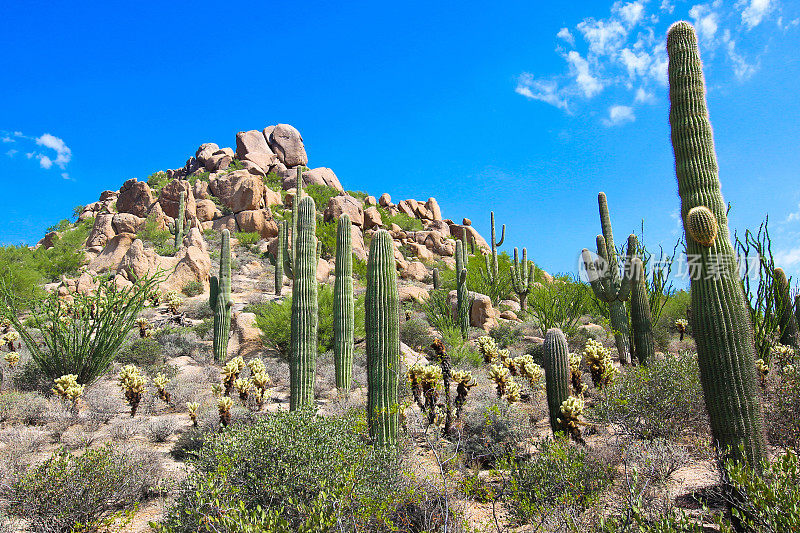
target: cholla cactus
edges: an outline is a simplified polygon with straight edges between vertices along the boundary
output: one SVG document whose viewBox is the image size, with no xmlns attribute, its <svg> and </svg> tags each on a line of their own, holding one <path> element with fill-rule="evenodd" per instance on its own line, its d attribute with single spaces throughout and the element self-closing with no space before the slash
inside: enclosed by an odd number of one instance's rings
<svg viewBox="0 0 800 533">
<path fill-rule="evenodd" d="M 512 380 L 508 384 L 506 390 L 506 400 L 510 403 L 514 403 L 520 401 L 521 397 L 521 389 L 520 385 L 516 382 Z"/>
<path fill-rule="evenodd" d="M 498 348 L 493 338 L 486 336 L 482 336 L 477 339 L 477 345 L 479 352 L 483 355 L 485 363 L 489 364 L 495 362 L 498 356 Z"/>
<path fill-rule="evenodd" d="M 212 384 L 211 390 L 212 394 L 215 398 L 218 398 L 223 395 L 223 389 L 221 385 L 219 384 Z"/>
<path fill-rule="evenodd" d="M 544 376 L 544 371 L 542 367 L 534 362 L 533 357 L 529 354 L 525 354 L 514 359 L 514 365 L 521 377 L 522 377 L 528 380 L 532 390 L 537 391 Z"/>
<path fill-rule="evenodd" d="M 199 402 L 186 402 L 186 406 L 188 410 L 190 419 L 194 427 L 198 427 L 198 410 L 200 405 Z"/>
<path fill-rule="evenodd" d="M 771 356 L 780 369 L 782 369 L 788 365 L 792 364 L 796 353 L 793 347 L 777 343 L 771 347 Z"/>
<path fill-rule="evenodd" d="M 452 377 L 453 381 L 457 384 L 456 395 L 454 402 L 456 409 L 456 418 L 459 418 L 463 409 L 469 389 L 478 385 L 469 371 L 457 370 L 453 372 Z"/>
<path fill-rule="evenodd" d="M 442 372 L 440 367 L 436 365 L 427 365 L 422 368 L 420 376 L 420 383 L 424 400 L 425 409 L 428 414 L 428 420 L 429 424 L 433 424 L 435 420 L 437 403 L 439 394 L 438 390 L 442 379 Z"/>
<path fill-rule="evenodd" d="M 238 393 L 240 399 L 243 405 L 246 405 L 249 395 L 250 391 L 253 387 L 253 380 L 249 379 L 237 378 L 234 382 L 234 386 Z"/>
<path fill-rule="evenodd" d="M 145 391 L 145 379 L 141 374 L 139 369 L 134 365 L 125 365 L 117 376 L 118 383 L 124 393 L 125 398 L 131 409 L 130 417 L 134 417 L 142 396 Z"/>
<path fill-rule="evenodd" d="M 51 389 L 52 392 L 63 399 L 63 400 L 72 402 L 74 407 L 83 394 L 85 387 L 77 383 L 77 375 L 73 374 L 67 374 L 55 379 L 53 389 Z"/>
<path fill-rule="evenodd" d="M 490 368 L 489 377 L 495 382 L 497 393 L 497 397 L 500 398 L 507 395 L 510 384 L 513 383 L 513 379 L 510 374 L 509 370 L 505 367 L 497 364 L 492 364 Z"/>
<path fill-rule="evenodd" d="M 167 308 L 173 315 L 177 315 L 179 312 L 179 308 L 183 301 L 178 292 L 174 290 L 171 290 L 166 293 L 162 299 L 162 301 L 166 304 Z"/>
<path fill-rule="evenodd" d="M 1 319 L 0 320 L 0 333 L 4 334 L 11 330 L 12 324 L 11 320 L 5 317 Z"/>
<path fill-rule="evenodd" d="M 259 410 L 263 407 L 263 403 L 267 398 L 267 389 L 269 386 L 270 379 L 266 371 L 253 373 L 251 378 L 254 388 L 254 397 Z"/>
<path fill-rule="evenodd" d="M 0 342 L 4 346 L 10 351 L 12 351 L 16 348 L 15 344 L 19 339 L 19 333 L 13 330 L 7 332 L 0 338 Z"/>
<path fill-rule="evenodd" d="M 517 369 L 514 360 L 511 356 L 511 352 L 507 349 L 501 349 L 497 351 L 496 360 L 503 366 L 508 369 L 512 376 L 515 376 L 517 373 Z"/>
<path fill-rule="evenodd" d="M 162 297 L 162 293 L 158 290 L 153 290 L 149 295 L 147 300 L 149 304 L 153 307 L 157 307 L 161 301 Z"/>
<path fill-rule="evenodd" d="M 422 411 L 425 407 L 422 395 L 421 379 L 423 370 L 423 366 L 415 363 L 407 372 L 406 377 L 415 402 L 419 406 Z"/>
<path fill-rule="evenodd" d="M 574 441 L 585 444 L 580 429 L 580 418 L 584 409 L 584 399 L 573 396 L 571 396 L 561 404 L 561 417 L 557 419 L 564 429 Z"/>
<path fill-rule="evenodd" d="M 160 399 L 165 402 L 169 404 L 170 402 L 170 393 L 166 390 L 166 386 L 172 381 L 163 374 L 160 371 L 154 379 L 153 382 L 157 389 L 157 393 Z"/>
<path fill-rule="evenodd" d="M 5 354 L 4 358 L 9 367 L 13 369 L 18 363 L 20 359 L 19 352 L 12 351 Z"/>
<path fill-rule="evenodd" d="M 587 388 L 587 385 L 583 383 L 582 377 L 582 373 L 580 368 L 582 360 L 581 355 L 576 353 L 569 353 L 569 362 L 571 377 L 571 383 L 573 391 L 577 396 L 582 396 Z"/>
<path fill-rule="evenodd" d="M 225 366 L 222 371 L 223 382 L 225 389 L 225 396 L 229 396 L 231 391 L 234 386 L 235 381 L 239 376 L 240 373 L 246 365 L 242 357 L 238 356 L 230 360 Z"/>
<path fill-rule="evenodd" d="M 260 358 L 254 358 L 247 362 L 247 366 L 253 375 L 260 373 L 266 373 L 266 366 Z"/>
<path fill-rule="evenodd" d="M 767 384 L 767 378 L 770 369 L 769 366 L 763 359 L 760 358 L 755 361 L 755 365 L 758 375 L 759 379 L 759 383 L 762 389 L 765 389 Z"/>
<path fill-rule="evenodd" d="M 674 325 L 680 336 L 680 341 L 683 341 L 688 325 L 688 321 L 684 318 L 676 319 Z"/>
<path fill-rule="evenodd" d="M 613 364 L 609 351 L 599 342 L 589 338 L 585 346 L 583 354 L 590 371 L 594 385 L 598 388 L 604 387 L 611 383 L 617 371 Z"/>
<path fill-rule="evenodd" d="M 140 317 L 136 319 L 136 324 L 139 330 L 140 338 L 144 338 L 150 336 L 151 329 L 149 321 L 145 317 Z"/>
<path fill-rule="evenodd" d="M 233 405 L 233 400 L 229 397 L 225 396 L 218 399 L 218 408 L 220 423 L 223 427 L 227 427 L 230 423 L 231 419 L 231 409 Z"/>
</svg>

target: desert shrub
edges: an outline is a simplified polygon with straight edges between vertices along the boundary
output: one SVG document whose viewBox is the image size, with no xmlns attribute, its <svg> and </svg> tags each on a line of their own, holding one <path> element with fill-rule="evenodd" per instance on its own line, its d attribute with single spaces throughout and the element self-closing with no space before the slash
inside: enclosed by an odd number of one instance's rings
<svg viewBox="0 0 800 533">
<path fill-rule="evenodd" d="M 689 292 L 682 290 L 675 292 L 666 303 L 658 322 L 654 326 L 654 334 L 657 345 L 663 352 L 668 348 L 670 339 L 676 335 L 675 322 L 678 319 L 684 319 L 688 318 L 688 312 L 691 302 L 691 298 Z M 691 335 L 691 323 L 687 328 L 687 335 Z"/>
<path fill-rule="evenodd" d="M 52 386 L 53 382 L 43 374 L 36 363 L 32 360 L 27 360 L 17 369 L 12 378 L 12 382 L 17 389 L 23 391 L 34 391 L 44 393 L 49 391 Z"/>
<path fill-rule="evenodd" d="M 528 312 L 543 332 L 555 327 L 561 329 L 568 336 L 574 334 L 579 320 L 589 309 L 590 294 L 591 290 L 588 286 L 569 276 L 558 276 L 551 282 L 534 286 L 528 296 Z"/>
<path fill-rule="evenodd" d="M 601 491 L 613 481 L 613 466 L 606 463 L 591 455 L 587 449 L 574 444 L 567 439 L 558 438 L 553 440 L 548 439 L 541 441 L 529 459 L 521 461 L 510 461 L 506 464 L 510 469 L 510 477 L 506 503 L 512 514 L 521 521 L 528 522 L 550 514 L 559 509 L 570 509 L 585 510 L 595 504 Z"/>
<path fill-rule="evenodd" d="M 767 426 L 767 435 L 770 442 L 774 446 L 790 448 L 796 452 L 800 452 L 800 374 L 793 365 L 779 372 L 777 377 L 774 381 L 774 386 L 769 389 L 767 395 L 768 400 L 765 404 L 766 418 L 769 422 Z M 773 369 L 778 365 L 773 364 Z"/>
<path fill-rule="evenodd" d="M 386 512 L 400 485 L 400 466 L 392 454 L 378 450 L 366 443 L 363 437 L 364 422 L 352 417 L 338 418 L 318 416 L 308 411 L 270 413 L 250 426 L 233 427 L 209 438 L 197 457 L 191 460 L 192 469 L 178 491 L 175 503 L 163 522 L 164 530 L 172 532 L 194 532 L 206 517 L 219 516 L 220 509 L 234 507 L 254 508 L 259 505 L 266 512 L 276 512 L 296 528 L 309 518 L 309 508 L 302 504 L 328 498 L 333 504 L 331 511 L 348 522 L 380 519 Z"/>
<path fill-rule="evenodd" d="M 283 356 L 288 356 L 291 332 L 291 314 L 292 296 L 287 296 L 284 300 L 253 305 L 249 309 L 256 314 L 256 323 L 262 332 L 262 339 L 266 346 L 274 346 Z M 319 353 L 323 353 L 333 348 L 333 288 L 329 285 L 320 285 L 318 289 L 318 347 Z M 364 295 L 355 298 L 355 337 L 364 337 Z"/>
<path fill-rule="evenodd" d="M 353 255 L 352 264 L 352 270 L 354 279 L 366 282 L 367 272 L 367 262 Z"/>
<path fill-rule="evenodd" d="M 351 196 L 358 199 L 363 201 L 369 195 L 367 192 L 361 191 L 353 191 L 349 190 L 345 192 Z"/>
<path fill-rule="evenodd" d="M 88 525 L 112 516 L 118 510 L 131 507 L 144 497 L 155 480 L 155 462 L 148 457 L 106 445 L 100 448 L 87 450 L 80 455 L 72 455 L 62 449 L 56 452 L 43 463 L 13 481 L 8 492 L 9 512 L 11 516 L 24 517 L 33 531 L 39 532 L 70 533 L 78 523 Z"/>
<path fill-rule="evenodd" d="M 486 274 L 486 256 L 479 254 L 469 256 L 468 261 L 467 288 L 471 291 L 486 295 L 490 297 L 494 305 L 498 304 L 500 300 L 510 299 L 513 293 L 512 287 L 510 270 L 511 266 L 511 259 L 505 251 L 498 253 L 498 276 L 493 282 L 487 279 Z"/>
<path fill-rule="evenodd" d="M 30 425 L 38 425 L 44 423 L 46 419 L 47 409 L 47 403 L 44 397 L 39 394 L 31 392 L 20 392 L 8 390 L 0 393 L 0 422 L 15 422 Z"/>
<path fill-rule="evenodd" d="M 522 338 L 523 334 L 521 329 L 518 325 L 508 322 L 502 322 L 490 330 L 489 334 L 495 341 L 499 349 L 503 349 L 516 343 Z"/>
<path fill-rule="evenodd" d="M 333 220 L 328 222 L 318 222 L 316 226 L 316 237 L 321 244 L 321 252 L 323 257 L 330 257 L 335 255 L 337 234 L 337 221 Z"/>
<path fill-rule="evenodd" d="M 166 172 L 162 171 L 159 171 L 152 174 L 146 179 L 148 186 L 152 189 L 154 193 L 158 193 L 162 189 L 168 184 L 170 180 Z"/>
<path fill-rule="evenodd" d="M 160 417 L 150 419 L 144 426 L 143 431 L 145 436 L 153 443 L 161 443 L 166 442 L 169 438 L 177 429 L 177 424 L 175 420 L 169 417 Z"/>
<path fill-rule="evenodd" d="M 314 200 L 317 210 L 320 211 L 324 210 L 327 206 L 331 198 L 339 195 L 339 191 L 335 188 L 319 184 L 311 184 L 304 187 L 303 191 L 304 195 L 310 196 Z"/>
<path fill-rule="evenodd" d="M 194 326 L 193 325 L 193 329 L 200 339 L 206 340 L 209 334 L 213 328 L 213 318 L 208 317 L 203 319 L 201 323 Z"/>
<path fill-rule="evenodd" d="M 646 366 L 628 367 L 597 397 L 594 405 L 587 413 L 589 417 L 603 423 L 614 424 L 624 433 L 639 439 L 667 438 L 673 440 L 706 431 L 707 425 L 704 398 L 699 379 L 699 371 L 695 354 L 684 353 L 676 355 L 668 354 L 663 359 L 655 358 Z"/>
<path fill-rule="evenodd" d="M 164 356 L 172 358 L 186 356 L 196 358 L 201 354 L 201 350 L 206 348 L 198 339 L 196 335 L 189 329 L 179 328 L 163 328 L 154 335 L 156 341 L 161 345 Z"/>
<path fill-rule="evenodd" d="M 260 234 L 257 232 L 238 232 L 233 235 L 237 240 L 239 245 L 247 247 L 258 243 L 261 238 Z"/>
<path fill-rule="evenodd" d="M 148 217 L 144 225 L 137 233 L 137 238 L 141 239 L 143 243 L 148 244 L 157 250 L 174 244 L 174 236 L 166 229 L 159 228 L 159 223 L 157 219 L 153 217 Z"/>
<path fill-rule="evenodd" d="M 400 335 L 401 341 L 416 350 L 420 350 L 429 347 L 433 341 L 433 337 L 430 332 L 428 323 L 422 317 L 416 317 L 402 322 L 400 326 Z"/>
<path fill-rule="evenodd" d="M 151 369 L 161 366 L 166 362 L 164 351 L 160 343 L 150 336 L 143 338 L 136 338 L 129 344 L 122 349 L 116 357 L 116 361 L 123 365 L 133 364 L 149 373 Z"/>
<path fill-rule="evenodd" d="M 424 301 L 421 305 L 423 311 L 429 324 L 439 331 L 442 332 L 449 328 L 459 327 L 453 315 L 453 311 L 448 299 L 448 291 L 444 289 L 429 291 L 429 298 Z"/>
<path fill-rule="evenodd" d="M 483 391 L 474 391 L 472 397 L 468 396 L 463 417 L 462 451 L 465 463 L 470 466 L 489 467 L 496 466 L 501 459 L 508 456 L 515 457 L 520 451 L 520 446 L 523 442 L 530 427 L 525 415 L 503 400 L 492 397 L 480 396 Z M 488 391 L 488 394 L 494 395 L 494 391 Z"/>
<path fill-rule="evenodd" d="M 397 225 L 404 231 L 421 231 L 423 228 L 421 221 L 404 213 L 400 212 L 395 215 L 391 215 L 387 209 L 381 206 L 377 206 L 378 211 L 381 216 L 383 227 L 388 228 L 393 224 Z"/>
<path fill-rule="evenodd" d="M 473 349 L 472 344 L 463 338 L 460 328 L 453 326 L 447 326 L 441 333 L 444 344 L 453 364 L 457 366 L 465 365 L 475 367 L 480 367 L 483 363 L 483 357 L 477 350 Z"/>
<path fill-rule="evenodd" d="M 198 281 L 191 281 L 182 286 L 181 292 L 188 297 L 198 296 L 204 293 L 204 287 L 202 283 Z"/>
<path fill-rule="evenodd" d="M 271 171 L 265 176 L 263 180 L 265 185 L 271 189 L 281 191 L 283 182 L 282 180 L 275 171 Z"/>
<path fill-rule="evenodd" d="M 210 179 L 210 172 L 206 171 L 197 171 L 190 175 L 189 175 L 187 179 L 192 187 L 198 181 L 204 181 L 208 182 Z"/>
</svg>

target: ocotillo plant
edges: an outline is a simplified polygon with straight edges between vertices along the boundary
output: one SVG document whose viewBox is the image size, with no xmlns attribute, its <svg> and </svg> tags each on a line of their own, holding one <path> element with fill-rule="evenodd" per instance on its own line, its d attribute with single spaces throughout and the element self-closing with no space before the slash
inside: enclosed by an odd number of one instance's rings
<svg viewBox="0 0 800 533">
<path fill-rule="evenodd" d="M 463 339 L 467 338 L 470 322 L 470 299 L 466 284 L 467 272 L 467 256 L 466 249 L 461 241 L 457 240 L 455 253 L 456 267 L 457 297 L 457 319 Z"/>
<path fill-rule="evenodd" d="M 282 220 L 278 225 L 277 248 L 274 261 L 275 270 L 274 273 L 274 280 L 275 294 L 279 296 L 282 292 L 284 273 L 284 264 L 287 251 L 286 249 L 287 233 L 286 223 Z"/>
<path fill-rule="evenodd" d="M 177 217 L 169 225 L 169 230 L 174 236 L 174 244 L 175 248 L 179 248 L 183 241 L 185 234 L 184 224 L 185 218 L 185 201 L 186 193 L 182 191 L 179 195 L 178 212 Z"/>
<path fill-rule="evenodd" d="M 520 263 L 518 257 L 518 250 L 514 247 L 513 260 L 513 265 L 511 268 L 512 286 L 520 301 L 520 307 L 522 311 L 526 311 L 527 297 L 533 284 L 534 274 L 534 265 L 527 260 L 527 251 L 523 247 L 522 256 L 522 262 Z"/>
<path fill-rule="evenodd" d="M 631 267 L 633 276 L 631 294 L 631 321 L 633 332 L 633 342 L 634 352 L 639 364 L 644 365 L 655 355 L 655 348 L 651 314 L 644 272 L 643 263 L 639 257 L 633 257 Z"/>
<path fill-rule="evenodd" d="M 316 208 L 313 198 L 306 197 L 299 201 L 296 248 L 292 267 L 293 281 L 291 328 L 290 395 L 290 411 L 313 405 L 316 364 L 317 342 L 318 310 L 316 273 L 317 269 L 316 250 Z"/>
<path fill-rule="evenodd" d="M 704 80 L 695 31 L 689 23 L 682 21 L 670 26 L 667 38 L 671 136 L 686 239 L 687 257 L 698 259 L 701 269 L 691 278 L 691 323 L 697 346 L 700 376 L 715 444 L 738 460 L 746 458 L 755 468 L 764 457 L 763 423 L 755 371 L 755 344 L 749 314 L 738 272 L 728 227 L 727 208 L 721 192 L 712 130 L 706 106 Z"/>
<path fill-rule="evenodd" d="M 213 353 L 215 361 L 224 361 L 227 357 L 227 350 L 230 330 L 231 314 L 233 303 L 231 296 L 231 267 L 230 234 L 229 229 L 223 229 L 220 254 L 219 276 L 210 276 L 210 291 L 209 304 L 213 312 L 213 326 L 214 330 L 213 345 Z"/>
<path fill-rule="evenodd" d="M 551 428 L 554 433 L 567 431 L 559 421 L 561 414 L 561 405 L 570 397 L 570 384 L 571 374 L 569 360 L 569 350 L 566 338 L 562 331 L 557 328 L 551 328 L 546 332 L 543 346 L 544 350 L 544 360 L 546 391 Z"/>
<path fill-rule="evenodd" d="M 628 316 L 625 304 L 630 295 L 631 283 L 629 272 L 621 276 L 619 270 L 618 255 L 614 244 L 613 235 L 605 192 L 599 192 L 598 197 L 599 211 L 601 222 L 602 234 L 596 237 L 597 253 L 600 258 L 600 265 L 593 265 L 588 250 L 584 249 L 582 253 L 583 259 L 594 294 L 602 301 L 608 303 L 610 310 L 611 325 L 614 331 L 620 362 L 624 364 L 630 363 L 630 354 Z M 630 259 L 631 250 L 629 245 L 628 254 Z"/>
<path fill-rule="evenodd" d="M 399 302 L 393 244 L 390 234 L 385 230 L 379 230 L 374 235 L 371 242 L 367 268 L 367 285 L 365 301 L 365 317 L 368 391 L 367 408 L 370 435 L 374 443 L 379 446 L 390 446 L 396 444 L 399 412 L 398 397 L 399 356 L 400 350 L 399 325 Z"/>
<path fill-rule="evenodd" d="M 501 237 L 499 241 L 496 241 L 495 222 L 493 210 L 490 214 L 490 223 L 491 239 L 490 243 L 491 249 L 491 256 L 485 256 L 485 270 L 481 272 L 485 280 L 489 285 L 493 286 L 498 283 L 499 271 L 497 248 L 503 244 L 505 235 L 505 224 L 502 225 Z"/>
<path fill-rule="evenodd" d="M 775 305 L 779 319 L 781 332 L 780 343 L 784 345 L 791 346 L 797 350 L 800 349 L 800 334 L 797 321 L 793 311 L 792 301 L 790 293 L 790 285 L 785 273 L 782 268 L 775 268 L 774 275 Z"/>
<path fill-rule="evenodd" d="M 354 301 L 352 267 L 352 238 L 350 217 L 345 213 L 338 219 L 336 252 L 333 315 L 334 327 L 334 358 L 337 389 L 346 393 L 351 389 L 354 342 Z"/>
</svg>

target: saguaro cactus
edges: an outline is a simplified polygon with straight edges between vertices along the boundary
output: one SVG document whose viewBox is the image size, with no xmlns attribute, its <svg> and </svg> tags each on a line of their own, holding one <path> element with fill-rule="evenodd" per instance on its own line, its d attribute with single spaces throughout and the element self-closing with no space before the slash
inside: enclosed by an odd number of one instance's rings
<svg viewBox="0 0 800 533">
<path fill-rule="evenodd" d="M 354 342 L 354 300 L 352 270 L 352 244 L 351 221 L 347 214 L 342 214 L 338 221 L 337 232 L 333 317 L 334 323 L 334 359 L 337 390 L 348 392 L 351 388 Z"/>
<path fill-rule="evenodd" d="M 291 264 L 293 264 L 296 256 L 296 250 L 297 246 L 296 242 L 298 233 L 298 212 L 301 199 L 302 201 L 303 189 L 302 166 L 298 166 L 296 170 L 296 180 L 295 195 L 292 204 L 292 215 L 291 248 L 289 260 Z"/>
<path fill-rule="evenodd" d="M 274 259 L 274 285 L 275 295 L 280 296 L 282 292 L 284 277 L 284 266 L 286 253 L 287 229 L 286 224 L 283 220 L 278 223 L 277 247 Z"/>
<path fill-rule="evenodd" d="M 175 248 L 179 248 L 182 243 L 185 236 L 185 201 L 186 193 L 182 191 L 179 195 L 178 214 L 174 221 L 169 224 L 169 230 L 174 236 L 174 244 Z"/>
<path fill-rule="evenodd" d="M 502 225 L 501 236 L 500 240 L 496 242 L 495 219 L 493 211 L 490 212 L 491 236 L 490 244 L 491 248 L 491 256 L 485 256 L 485 271 L 481 271 L 486 282 L 493 286 L 498 282 L 499 268 L 497 248 L 503 244 L 505 235 L 505 224 Z"/>
<path fill-rule="evenodd" d="M 316 273 L 317 269 L 316 250 L 316 210 L 313 198 L 306 197 L 301 200 L 298 208 L 296 249 L 294 253 L 295 258 L 292 265 L 293 281 L 291 328 L 290 397 L 290 410 L 313 405 L 316 364 L 317 343 L 318 310 Z"/>
<path fill-rule="evenodd" d="M 514 247 L 513 260 L 513 265 L 511 269 L 512 284 L 515 292 L 519 297 L 521 310 L 525 312 L 527 305 L 527 297 L 533 284 L 534 272 L 534 265 L 527 260 L 527 251 L 523 247 L 522 256 L 522 262 L 520 263 L 518 257 L 518 250 Z"/>
<path fill-rule="evenodd" d="M 229 230 L 223 228 L 220 256 L 219 276 L 210 276 L 210 291 L 209 304 L 213 312 L 213 326 L 214 330 L 213 345 L 213 353 L 216 361 L 224 361 L 227 357 L 227 350 L 230 330 L 231 316 L 233 301 L 231 295 L 231 267 L 230 234 Z"/>
<path fill-rule="evenodd" d="M 639 363 L 643 365 L 655 355 L 655 346 L 652 328 L 652 319 L 645 279 L 643 263 L 639 257 L 633 257 L 631 265 L 632 274 L 631 305 L 631 321 L 633 332 L 634 353 Z"/>
<path fill-rule="evenodd" d="M 470 322 L 470 310 L 471 304 L 468 290 L 466 285 L 467 271 L 467 254 L 466 249 L 462 241 L 457 239 L 455 257 L 456 263 L 457 301 L 457 319 L 463 338 L 467 338 Z"/>
<path fill-rule="evenodd" d="M 780 343 L 784 345 L 791 346 L 796 350 L 800 349 L 800 332 L 796 318 L 793 312 L 793 308 L 790 290 L 789 282 L 783 269 L 775 267 L 774 274 L 775 303 L 780 325 L 781 336 Z"/>
<path fill-rule="evenodd" d="M 566 338 L 563 332 L 557 328 L 551 328 L 546 332 L 543 346 L 544 350 L 544 361 L 546 391 L 551 428 L 554 433 L 563 432 L 567 430 L 559 420 L 562 416 L 561 406 L 570 397 L 570 385 L 571 373 L 569 361 L 569 350 Z"/>
<path fill-rule="evenodd" d="M 704 80 L 695 31 L 689 23 L 680 21 L 669 28 L 667 39 L 671 134 L 688 257 L 697 259 L 702 269 L 691 280 L 692 327 L 697 346 L 700 376 L 715 443 L 738 459 L 745 458 L 755 466 L 764 456 L 763 423 L 755 371 L 755 345 L 747 306 L 739 277 L 733 248 L 729 234 L 726 207 L 721 191 L 712 130 L 706 106 Z M 689 212 L 698 207 L 704 207 L 712 214 L 718 228 L 716 238 L 708 242 L 706 233 L 697 236 L 692 223 L 687 220 Z"/>
<path fill-rule="evenodd" d="M 432 275 L 432 281 L 434 290 L 438 290 L 440 287 L 440 274 L 438 268 L 433 268 Z"/>
<path fill-rule="evenodd" d="M 367 268 L 367 284 L 365 306 L 366 345 L 368 390 L 367 409 L 370 436 L 375 444 L 380 446 L 396 445 L 399 409 L 398 400 L 398 387 L 400 342 L 399 335 L 399 302 L 394 252 L 391 236 L 386 230 L 379 230 L 374 235 L 371 242 Z"/>
<path fill-rule="evenodd" d="M 619 270 L 618 255 L 615 247 L 606 196 L 604 192 L 599 192 L 598 197 L 599 211 L 601 222 L 602 234 L 596 237 L 597 253 L 601 260 L 602 265 L 598 268 L 592 265 L 588 250 L 584 249 L 582 254 L 592 288 L 596 296 L 603 301 L 609 304 L 611 324 L 615 334 L 615 340 L 621 364 L 630 364 L 630 354 L 628 316 L 624 302 L 630 297 L 631 281 L 629 274 L 621 276 Z M 628 253 L 630 258 L 631 249 L 629 245 Z"/>
</svg>

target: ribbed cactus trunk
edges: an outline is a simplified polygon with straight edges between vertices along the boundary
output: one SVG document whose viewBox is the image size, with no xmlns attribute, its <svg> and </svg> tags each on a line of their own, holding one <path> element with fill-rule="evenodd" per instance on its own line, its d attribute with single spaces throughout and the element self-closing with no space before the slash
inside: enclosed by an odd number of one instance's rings
<svg viewBox="0 0 800 533">
<path fill-rule="evenodd" d="M 632 261 L 632 272 L 633 276 L 631 292 L 631 321 L 633 332 L 634 353 L 640 365 L 644 365 L 655 356 L 655 342 L 652 327 L 652 319 L 642 261 L 636 256 Z"/>
<path fill-rule="evenodd" d="M 467 272 L 467 256 L 466 249 L 462 241 L 457 240 L 455 257 L 456 263 L 455 268 L 456 272 L 457 294 L 457 321 L 461 330 L 462 338 L 467 339 L 470 322 L 470 299 L 466 284 Z"/>
<path fill-rule="evenodd" d="M 223 229 L 221 234 L 222 238 L 220 256 L 219 276 L 211 276 L 210 281 L 210 293 L 209 304 L 213 312 L 213 326 L 214 330 L 213 343 L 213 352 L 215 361 L 226 361 L 230 329 L 233 300 L 231 296 L 231 266 L 230 233 L 228 229 Z"/>
<path fill-rule="evenodd" d="M 764 457 L 763 422 L 754 363 L 755 347 L 748 309 L 738 274 L 733 246 L 730 240 L 725 202 L 721 193 L 712 130 L 706 106 L 704 80 L 694 28 L 688 22 L 678 22 L 669 29 L 667 40 L 671 135 L 686 238 L 687 257 L 697 258 L 701 268 L 691 280 L 692 327 L 697 346 L 700 374 L 714 442 L 736 458 L 741 459 L 740 446 L 753 466 Z M 698 232 L 689 211 L 698 208 L 709 210 L 716 225 L 715 238 Z"/>
<path fill-rule="evenodd" d="M 527 260 L 527 251 L 523 247 L 522 256 L 522 260 L 520 264 L 517 248 L 514 248 L 513 257 L 513 264 L 511 268 L 512 285 L 515 292 L 518 296 L 520 303 L 520 307 L 521 311 L 526 311 L 527 307 L 527 296 L 529 293 L 533 282 L 534 274 L 533 270 L 535 266 Z"/>
<path fill-rule="evenodd" d="M 432 275 L 432 281 L 434 290 L 438 290 L 440 287 L 440 274 L 438 268 L 433 268 Z"/>
<path fill-rule="evenodd" d="M 614 244 L 612 227 L 605 193 L 601 192 L 598 196 L 598 201 L 602 232 L 605 243 L 606 258 L 611 278 L 611 283 L 603 298 L 609 305 L 611 325 L 615 333 L 615 340 L 621 364 L 630 364 L 629 324 L 625 301 L 629 296 L 625 293 L 620 291 L 621 279 L 619 271 L 618 255 Z"/>
<path fill-rule="evenodd" d="M 497 247 L 501 246 L 504 241 L 505 233 L 505 224 L 503 224 L 501 232 L 501 237 L 499 241 L 496 240 L 495 220 L 494 213 L 490 211 L 490 231 L 491 237 L 490 241 L 491 251 L 491 256 L 485 256 L 485 271 L 481 273 L 486 282 L 493 286 L 499 282 L 499 265 Z M 466 243 L 464 249 L 466 254 Z"/>
<path fill-rule="evenodd" d="M 296 169 L 296 190 L 292 205 L 292 219 L 291 246 L 290 255 L 288 259 L 291 264 L 295 262 L 297 245 L 296 243 L 298 232 L 298 216 L 299 205 L 302 198 L 303 190 L 302 166 L 298 166 Z"/>
<path fill-rule="evenodd" d="M 281 221 L 278 225 L 277 248 L 275 257 L 274 286 L 276 295 L 280 296 L 282 292 L 284 277 L 284 263 L 286 259 L 286 253 L 287 229 L 285 221 Z"/>
<path fill-rule="evenodd" d="M 774 276 L 775 303 L 779 321 L 781 334 L 780 343 L 794 348 L 800 351 L 800 332 L 796 318 L 794 314 L 789 282 L 784 271 L 780 268 L 775 268 Z"/>
<path fill-rule="evenodd" d="M 175 248 L 179 248 L 181 245 L 185 236 L 184 222 L 185 220 L 185 202 L 186 192 L 180 192 L 179 197 L 178 212 L 177 216 L 171 224 L 169 229 L 174 236 L 174 244 Z"/>
<path fill-rule="evenodd" d="M 318 321 L 316 239 L 315 235 L 316 225 L 316 210 L 313 198 L 305 197 L 299 202 L 295 258 L 292 266 L 293 274 L 293 283 L 291 329 L 290 400 L 290 410 L 294 410 L 314 404 L 314 393 L 317 347 L 317 331 Z"/>
<path fill-rule="evenodd" d="M 352 244 L 351 221 L 347 214 L 343 214 L 338 220 L 336 250 L 333 319 L 334 323 L 334 357 L 336 381 L 337 390 L 348 393 L 351 387 L 354 344 L 354 301 L 352 267 Z"/>
<path fill-rule="evenodd" d="M 557 328 L 551 328 L 546 332 L 543 347 L 546 391 L 550 422 L 553 433 L 567 431 L 558 420 L 561 415 L 561 405 L 570 397 L 570 386 L 571 372 L 569 364 L 569 350 L 566 338 L 563 332 Z"/>
<path fill-rule="evenodd" d="M 396 271 L 392 238 L 386 230 L 379 230 L 374 235 L 371 242 L 367 268 L 367 284 L 365 304 L 365 316 L 368 392 L 367 409 L 370 437 L 377 446 L 392 446 L 397 444 L 397 436 L 399 408 L 398 399 L 398 382 L 400 369 L 399 302 Z"/>
</svg>

